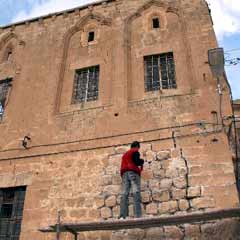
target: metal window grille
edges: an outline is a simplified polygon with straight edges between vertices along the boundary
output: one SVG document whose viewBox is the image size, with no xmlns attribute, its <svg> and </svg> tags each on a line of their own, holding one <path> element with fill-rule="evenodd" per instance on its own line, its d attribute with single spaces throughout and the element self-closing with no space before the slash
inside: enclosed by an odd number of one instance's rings
<svg viewBox="0 0 240 240">
<path fill-rule="evenodd" d="M 26 187 L 15 187 L 17 188 L 12 188 L 0 189 L 0 239 L 3 240 L 19 240 L 20 233 L 21 229 L 21 224 L 23 212 L 24 203 L 25 197 Z"/>
<path fill-rule="evenodd" d="M 170 53 L 166 53 L 158 55 L 153 55 L 144 57 L 145 71 L 145 91 L 154 91 L 162 89 L 169 89 L 176 88 L 175 66 L 174 61 L 173 53 L 171 51 Z"/>
<path fill-rule="evenodd" d="M 10 85 L 11 87 L 10 81 L 11 83 L 11 79 L 8 79 L 0 81 L 0 120 L 2 119 L 4 112 L 5 105 L 9 89 Z"/>
<path fill-rule="evenodd" d="M 75 74 L 74 85 L 73 89 L 72 102 L 73 104 L 78 103 L 85 102 L 94 101 L 98 99 L 99 77 L 99 66 L 94 66 L 92 67 L 86 68 L 78 70 L 76 70 Z"/>
</svg>

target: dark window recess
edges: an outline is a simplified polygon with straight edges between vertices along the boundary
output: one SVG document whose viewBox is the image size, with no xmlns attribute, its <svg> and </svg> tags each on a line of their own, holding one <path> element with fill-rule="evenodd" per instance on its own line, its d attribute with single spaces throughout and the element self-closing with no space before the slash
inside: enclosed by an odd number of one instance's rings
<svg viewBox="0 0 240 240">
<path fill-rule="evenodd" d="M 98 99 L 99 77 L 99 66 L 95 66 L 91 67 L 78 70 L 76 70 L 75 74 L 74 85 L 73 89 L 72 102 L 73 104 L 83 102 L 94 101 Z"/>
<path fill-rule="evenodd" d="M 6 101 L 8 94 L 9 88 L 11 85 L 11 79 L 8 79 L 0 81 L 0 119 L 1 121 L 4 113 L 4 112 Z"/>
<path fill-rule="evenodd" d="M 173 53 L 171 52 L 169 53 L 164 53 L 164 54 L 148 56 L 144 57 L 145 71 L 145 91 L 154 91 L 162 89 L 166 89 L 177 88 L 176 84 L 175 69 Z"/>
<path fill-rule="evenodd" d="M 237 142 L 238 140 L 237 144 L 239 145 L 238 150 L 239 148 L 239 153 L 240 151 L 240 128 L 238 128 L 237 131 Z M 240 156 L 239 155 L 239 157 L 240 157 Z"/>
<path fill-rule="evenodd" d="M 160 28 L 160 25 L 159 18 L 153 18 L 152 21 L 152 27 L 155 28 Z"/>
<path fill-rule="evenodd" d="M 94 41 L 95 37 L 95 33 L 92 31 L 93 32 L 89 32 L 88 35 L 88 42 L 90 42 Z"/>
<path fill-rule="evenodd" d="M 215 111 L 213 111 L 211 112 L 212 116 L 212 120 L 214 124 L 218 124 L 218 113 Z"/>
<path fill-rule="evenodd" d="M 12 58 L 12 51 L 8 51 L 7 54 L 7 61 L 10 61 Z"/>
<path fill-rule="evenodd" d="M 14 187 L 16 188 L 12 188 L 0 189 L 0 240 L 19 240 L 23 210 L 25 197 L 26 187 Z"/>
</svg>

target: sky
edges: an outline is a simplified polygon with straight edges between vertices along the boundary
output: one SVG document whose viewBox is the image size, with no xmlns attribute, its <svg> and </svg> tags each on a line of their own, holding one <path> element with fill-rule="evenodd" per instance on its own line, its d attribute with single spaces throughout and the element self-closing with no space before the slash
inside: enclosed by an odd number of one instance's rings
<svg viewBox="0 0 240 240">
<path fill-rule="evenodd" d="M 214 28 L 219 42 L 219 46 L 224 48 L 226 60 L 240 58 L 240 0 L 207 0 L 210 6 L 214 24 Z M 67 9 L 76 7 L 96 1 L 97 0 L 0 0 L 0 26 L 1 26 L 28 19 Z M 240 99 L 240 60 L 238 65 L 230 65 L 228 60 L 226 63 L 226 72 L 231 86 L 234 99 Z"/>
</svg>

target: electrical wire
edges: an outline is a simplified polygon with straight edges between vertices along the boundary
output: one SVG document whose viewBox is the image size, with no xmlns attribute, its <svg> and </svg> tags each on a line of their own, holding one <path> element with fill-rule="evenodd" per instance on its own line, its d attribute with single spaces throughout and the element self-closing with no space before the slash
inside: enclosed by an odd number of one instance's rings
<svg viewBox="0 0 240 240">
<path fill-rule="evenodd" d="M 240 64 L 240 58 L 236 57 L 236 58 L 229 59 L 225 59 L 225 66 L 235 66 L 239 64 Z"/>
<path fill-rule="evenodd" d="M 193 126 L 197 126 L 200 127 L 209 125 L 213 127 L 213 126 L 218 127 L 222 127 L 222 124 L 207 122 L 200 120 L 197 122 L 182 125 L 178 125 L 165 127 L 153 129 L 142 131 L 131 132 L 120 134 L 101 137 L 92 138 L 75 140 L 73 141 L 69 141 L 54 143 L 45 144 L 33 145 L 30 147 L 28 148 L 30 149 L 42 147 L 48 147 L 52 146 L 65 145 L 77 143 L 81 143 L 99 140 L 102 140 L 114 138 L 126 136 L 129 136 L 138 134 L 149 133 L 157 131 L 170 130 L 175 131 L 173 130 L 184 128 Z M 11 151 L 22 150 L 22 148 L 8 148 L 10 149 L 0 150 L 0 153 L 7 152 Z"/>
<path fill-rule="evenodd" d="M 225 66 L 234 66 L 239 64 L 240 62 L 240 57 L 236 56 L 235 56 L 232 54 L 233 50 L 231 51 L 230 49 L 229 51 L 225 51 L 224 53 L 225 57 Z M 240 49 L 239 50 L 240 52 Z"/>
<path fill-rule="evenodd" d="M 224 52 L 226 53 L 233 52 L 240 51 L 240 48 L 235 48 L 237 49 L 231 49 Z"/>
<path fill-rule="evenodd" d="M 57 151 L 56 152 L 44 153 L 20 156 L 8 157 L 4 158 L 0 158 L 0 161 L 17 160 L 29 158 L 36 158 L 44 156 L 58 155 L 61 154 L 77 152 L 83 151 L 87 151 L 99 149 L 104 149 L 112 147 L 118 147 L 124 145 L 129 145 L 130 143 L 129 141 L 128 143 L 122 144 L 114 144 L 102 146 L 98 146 L 85 148 L 69 150 Z M 194 133 L 179 135 L 175 136 L 175 138 L 182 138 L 191 137 L 208 134 L 211 135 L 213 134 L 214 135 L 223 131 L 223 129 L 222 127 L 217 130 L 205 131 L 207 130 L 201 131 L 203 132 Z M 146 143 L 151 142 L 162 141 L 171 140 L 172 138 L 172 134 L 171 136 L 163 138 L 157 138 L 140 141 L 140 143 Z"/>
</svg>

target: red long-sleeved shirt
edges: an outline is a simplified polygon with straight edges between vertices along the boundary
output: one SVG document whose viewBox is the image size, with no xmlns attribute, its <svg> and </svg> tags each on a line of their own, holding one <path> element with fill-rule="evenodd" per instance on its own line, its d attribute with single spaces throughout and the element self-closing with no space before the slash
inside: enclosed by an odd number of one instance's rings
<svg viewBox="0 0 240 240">
<path fill-rule="evenodd" d="M 123 155 L 122 160 L 120 174 L 121 172 L 121 176 L 127 171 L 133 171 L 140 175 L 142 170 L 143 170 L 143 166 L 144 160 L 140 159 L 140 155 L 138 151 L 140 149 L 136 148 L 132 148 L 129 150 Z"/>
</svg>

